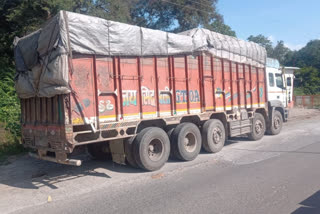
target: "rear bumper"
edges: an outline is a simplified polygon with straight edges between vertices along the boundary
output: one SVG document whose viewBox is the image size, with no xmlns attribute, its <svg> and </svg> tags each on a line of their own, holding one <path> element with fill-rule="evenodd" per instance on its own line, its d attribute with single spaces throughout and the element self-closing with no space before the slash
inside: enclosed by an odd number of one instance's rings
<svg viewBox="0 0 320 214">
<path fill-rule="evenodd" d="M 69 165 L 77 166 L 81 166 L 82 162 L 81 160 L 71 159 L 57 159 L 57 158 L 45 155 L 41 155 L 41 156 L 38 154 L 30 152 L 29 155 L 30 156 L 34 158 L 35 158 L 48 161 L 62 164 Z"/>
<path fill-rule="evenodd" d="M 68 138 L 68 133 L 66 132 L 67 128 L 65 126 L 59 125 L 44 126 L 40 125 L 23 125 L 22 128 L 22 143 L 25 147 L 34 149 L 38 150 L 39 149 L 48 151 L 52 152 L 67 153 L 72 153 L 74 146 Z"/>
</svg>

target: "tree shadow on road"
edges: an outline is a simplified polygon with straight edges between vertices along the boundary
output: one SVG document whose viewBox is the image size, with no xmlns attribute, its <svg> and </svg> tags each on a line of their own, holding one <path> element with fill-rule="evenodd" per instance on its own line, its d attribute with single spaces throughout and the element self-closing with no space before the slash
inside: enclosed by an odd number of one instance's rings
<svg viewBox="0 0 320 214">
<path fill-rule="evenodd" d="M 319 214 L 320 212 L 320 191 L 318 191 L 303 201 L 298 204 L 302 205 L 291 214 Z"/>
<path fill-rule="evenodd" d="M 8 165 L 0 166 L 0 184 L 25 189 L 38 189 L 42 187 L 48 187 L 52 189 L 58 189 L 58 183 L 64 182 L 90 176 L 110 179 L 112 172 L 127 173 L 136 173 L 143 172 L 142 170 L 123 165 L 116 164 L 111 161 L 101 161 L 93 160 L 86 156 L 82 157 L 83 161 L 81 167 L 72 166 L 68 165 L 64 165 L 36 159 L 30 157 L 26 156 L 22 157 Z"/>
</svg>

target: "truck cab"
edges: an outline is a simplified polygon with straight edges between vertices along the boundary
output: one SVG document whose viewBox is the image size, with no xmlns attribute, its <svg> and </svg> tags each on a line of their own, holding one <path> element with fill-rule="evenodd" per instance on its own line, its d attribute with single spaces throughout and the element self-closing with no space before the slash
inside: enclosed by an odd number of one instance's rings
<svg viewBox="0 0 320 214">
<path fill-rule="evenodd" d="M 288 117 L 288 109 L 292 104 L 293 84 L 293 80 L 294 76 L 293 75 L 286 74 L 287 68 L 281 68 L 279 61 L 277 59 L 267 58 L 266 70 L 267 84 L 267 91 L 268 99 L 270 107 L 281 109 L 281 113 L 283 114 L 283 120 L 286 121 Z"/>
</svg>

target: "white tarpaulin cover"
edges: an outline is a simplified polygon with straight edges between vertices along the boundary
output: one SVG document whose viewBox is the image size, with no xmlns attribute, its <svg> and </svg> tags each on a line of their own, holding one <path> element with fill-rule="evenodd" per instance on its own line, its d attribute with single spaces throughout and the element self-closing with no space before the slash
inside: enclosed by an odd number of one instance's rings
<svg viewBox="0 0 320 214">
<path fill-rule="evenodd" d="M 233 37 L 214 32 L 206 29 L 199 28 L 195 28 L 178 34 L 183 35 L 191 36 L 193 40 L 193 52 L 200 51 L 208 52 L 215 56 L 226 59 L 236 62 L 249 64 L 258 67 L 265 67 L 266 59 L 267 56 L 265 48 L 253 42 L 249 42 Z"/>
<path fill-rule="evenodd" d="M 16 89 L 20 98 L 38 97 L 50 97 L 60 94 L 70 93 L 68 74 L 69 70 L 68 58 L 72 53 L 89 54 L 109 56 L 163 56 L 181 54 L 193 54 L 201 52 L 205 52 L 210 53 L 215 56 L 242 63 L 250 64 L 254 66 L 264 67 L 266 62 L 266 52 L 264 48 L 254 43 L 240 40 L 236 38 L 220 34 L 204 29 L 193 29 L 179 34 L 175 34 L 157 30 L 153 30 L 103 19 L 65 11 L 61 11 L 43 28 L 33 33 L 22 38 L 16 38 L 14 42 L 15 48 L 15 60 L 17 73 L 16 82 Z"/>
</svg>

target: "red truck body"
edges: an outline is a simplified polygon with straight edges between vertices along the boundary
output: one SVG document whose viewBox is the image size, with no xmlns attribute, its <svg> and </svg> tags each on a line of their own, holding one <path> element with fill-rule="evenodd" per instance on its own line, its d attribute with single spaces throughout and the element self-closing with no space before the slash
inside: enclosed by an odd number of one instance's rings
<svg viewBox="0 0 320 214">
<path fill-rule="evenodd" d="M 279 134 L 282 125 L 284 110 L 277 101 L 268 102 L 266 78 L 266 50 L 256 44 L 243 41 L 203 29 L 195 29 L 181 33 L 180 35 L 147 29 L 62 11 L 43 29 L 23 38 L 16 43 L 15 50 L 18 77 L 16 81 L 16 89 L 21 100 L 22 124 L 22 137 L 24 145 L 35 150 L 31 155 L 43 159 L 65 164 L 80 165 L 82 161 L 69 158 L 76 148 L 87 148 L 89 153 L 96 157 L 103 158 L 111 154 L 113 161 L 120 163 L 125 163 L 151 171 L 161 168 L 167 160 L 171 151 L 172 155 L 182 160 L 193 160 L 199 153 L 202 146 L 207 152 L 215 153 L 221 150 L 227 138 L 247 134 L 254 140 L 260 140 L 267 129 L 272 134 Z M 130 42 L 130 37 L 134 37 L 134 41 Z M 47 35 L 55 35 L 49 39 Z M 90 36 L 87 30 L 92 30 Z"/>
<path fill-rule="evenodd" d="M 75 55 L 72 61 L 73 67 L 70 73 L 70 85 L 73 91 L 67 95 L 60 95 L 50 98 L 39 98 L 21 99 L 23 139 L 25 143 L 36 148 L 41 147 L 54 151 L 58 150 L 71 152 L 75 146 L 95 142 L 128 137 L 135 135 L 137 126 L 141 121 L 159 119 L 164 120 L 171 124 L 179 123 L 182 117 L 196 115 L 200 118 L 205 118 L 214 113 L 230 111 L 236 108 L 250 109 L 255 108 L 265 108 L 267 100 L 265 86 L 265 72 L 263 68 L 257 68 L 249 65 L 236 63 L 207 55 L 201 54 L 197 56 L 186 55 L 182 56 L 158 57 L 102 57 L 91 55 Z M 93 127 L 96 133 L 91 132 Z"/>
</svg>

